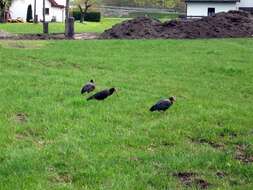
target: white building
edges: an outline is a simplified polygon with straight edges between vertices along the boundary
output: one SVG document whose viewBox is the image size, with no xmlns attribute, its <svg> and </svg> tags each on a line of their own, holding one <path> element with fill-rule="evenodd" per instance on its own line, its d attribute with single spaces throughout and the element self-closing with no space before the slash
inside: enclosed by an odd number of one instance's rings
<svg viewBox="0 0 253 190">
<path fill-rule="evenodd" d="M 38 21 L 42 21 L 43 19 L 43 0 L 13 0 L 12 4 L 10 8 L 10 14 L 12 19 L 21 18 L 25 21 L 26 21 L 27 11 L 29 5 L 33 6 L 32 7 L 33 15 L 34 18 L 34 13 L 39 16 L 38 17 Z M 45 13 L 46 13 L 45 17 L 46 21 L 50 21 L 55 20 L 58 22 L 63 22 L 65 19 L 65 12 L 64 5 L 66 4 L 66 0 L 45 0 Z M 36 8 L 34 5 L 36 1 Z"/>
<path fill-rule="evenodd" d="M 219 12 L 226 12 L 230 10 L 246 10 L 252 12 L 253 12 L 253 0 L 185 0 L 187 8 L 187 17 L 198 17 L 209 16 Z"/>
</svg>

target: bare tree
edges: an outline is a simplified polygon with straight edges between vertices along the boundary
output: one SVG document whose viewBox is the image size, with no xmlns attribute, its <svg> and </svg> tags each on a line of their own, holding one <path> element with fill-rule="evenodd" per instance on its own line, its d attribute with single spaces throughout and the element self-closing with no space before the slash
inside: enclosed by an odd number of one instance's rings
<svg viewBox="0 0 253 190">
<path fill-rule="evenodd" d="M 82 24 L 83 22 L 85 17 L 88 11 L 92 6 L 101 2 L 101 0 L 75 0 L 75 3 L 78 7 L 80 11 L 81 16 L 80 21 Z"/>
</svg>

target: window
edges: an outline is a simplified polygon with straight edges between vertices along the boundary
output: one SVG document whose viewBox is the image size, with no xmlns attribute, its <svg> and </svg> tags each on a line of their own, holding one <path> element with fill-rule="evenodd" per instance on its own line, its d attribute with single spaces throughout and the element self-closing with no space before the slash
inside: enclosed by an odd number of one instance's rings
<svg viewBox="0 0 253 190">
<path fill-rule="evenodd" d="M 239 10 L 245 11 L 249 12 L 253 14 L 253 7 L 239 7 Z"/>
<path fill-rule="evenodd" d="M 208 14 L 207 15 L 209 16 L 213 16 L 215 13 L 215 8 L 208 8 Z"/>
<path fill-rule="evenodd" d="M 45 8 L 45 14 L 48 15 L 49 15 L 49 8 Z"/>
</svg>

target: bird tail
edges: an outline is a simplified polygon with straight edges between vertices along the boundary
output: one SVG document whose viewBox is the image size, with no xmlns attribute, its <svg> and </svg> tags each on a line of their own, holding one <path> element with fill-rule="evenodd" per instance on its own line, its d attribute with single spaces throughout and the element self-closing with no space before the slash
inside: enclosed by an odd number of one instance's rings
<svg viewBox="0 0 253 190">
<path fill-rule="evenodd" d="M 84 88 L 81 89 L 81 94 L 82 94 L 86 93 L 86 89 Z"/>
<path fill-rule="evenodd" d="M 91 100 L 95 97 L 91 96 L 87 98 L 87 101 Z"/>
<path fill-rule="evenodd" d="M 155 111 L 156 109 L 155 105 L 154 107 L 153 105 L 150 109 L 151 112 Z"/>
</svg>

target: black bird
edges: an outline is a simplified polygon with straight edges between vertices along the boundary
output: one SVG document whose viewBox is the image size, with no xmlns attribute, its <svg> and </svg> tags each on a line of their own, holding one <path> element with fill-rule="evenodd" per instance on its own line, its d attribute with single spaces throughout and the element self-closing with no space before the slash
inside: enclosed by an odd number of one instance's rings
<svg viewBox="0 0 253 190">
<path fill-rule="evenodd" d="M 88 98 L 87 97 L 87 101 L 94 99 L 97 100 L 103 100 L 110 96 L 115 92 L 116 92 L 116 89 L 114 88 L 109 88 L 111 89 L 107 89 L 99 92 L 93 95 Z"/>
<path fill-rule="evenodd" d="M 81 92 L 81 94 L 88 93 L 93 92 L 91 91 L 95 90 L 95 84 L 93 80 L 89 80 L 91 81 L 87 83 L 82 87 Z"/>
<path fill-rule="evenodd" d="M 165 111 L 171 107 L 176 100 L 177 99 L 173 96 L 168 99 L 165 99 L 158 101 L 155 105 L 150 108 L 151 113 L 152 112 L 157 111 Z"/>
</svg>

